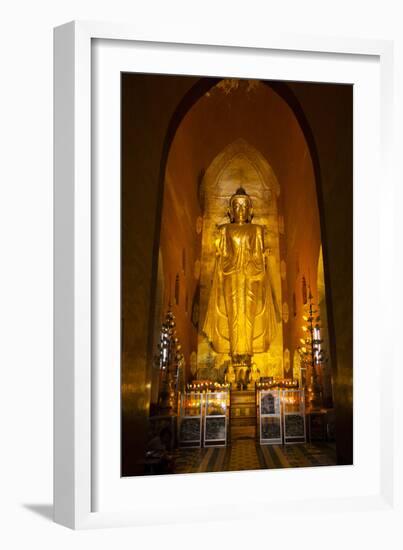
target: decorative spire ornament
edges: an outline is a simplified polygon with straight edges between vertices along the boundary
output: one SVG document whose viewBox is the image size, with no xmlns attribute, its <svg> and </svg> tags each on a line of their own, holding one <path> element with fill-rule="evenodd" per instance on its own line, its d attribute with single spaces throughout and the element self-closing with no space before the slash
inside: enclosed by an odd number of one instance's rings
<svg viewBox="0 0 403 550">
<path fill-rule="evenodd" d="M 317 409 L 322 406 L 323 398 L 323 392 L 319 374 L 321 373 L 323 365 L 326 361 L 325 351 L 322 345 L 324 340 L 321 337 L 320 311 L 314 302 L 310 287 L 308 287 L 308 296 L 303 319 L 305 323 L 302 327 L 304 337 L 300 339 L 301 345 L 298 349 L 301 360 L 301 367 L 306 369 L 308 384 L 308 399 L 311 409 Z"/>
<path fill-rule="evenodd" d="M 158 347 L 159 352 L 156 358 L 160 372 L 160 387 L 158 405 L 160 414 L 167 414 L 172 415 L 176 413 L 178 399 L 179 383 L 184 366 L 184 358 L 177 334 L 175 317 L 171 309 L 170 303 L 165 318 L 161 326 L 160 335 L 160 341 Z"/>
</svg>

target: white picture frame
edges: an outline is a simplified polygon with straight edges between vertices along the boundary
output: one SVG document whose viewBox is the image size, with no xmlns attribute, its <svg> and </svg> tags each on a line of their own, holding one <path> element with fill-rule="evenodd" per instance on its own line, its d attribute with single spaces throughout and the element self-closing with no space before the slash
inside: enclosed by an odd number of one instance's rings
<svg viewBox="0 0 403 550">
<path fill-rule="evenodd" d="M 387 217 L 393 210 L 392 130 L 393 108 L 393 43 L 380 40 L 342 39 L 326 37 L 275 35 L 245 39 L 222 39 L 206 34 L 205 43 L 194 44 L 184 29 L 182 36 L 150 36 L 129 25 L 83 22 L 72 22 L 55 29 L 54 39 L 55 187 L 55 276 L 54 465 L 54 521 L 72 528 L 87 528 L 194 520 L 196 509 L 180 501 L 191 485 L 201 495 L 197 508 L 197 519 L 235 518 L 246 515 L 234 501 L 234 491 L 242 492 L 245 505 L 259 502 L 259 513 L 275 513 L 276 483 L 288 492 L 281 501 L 289 514 L 299 513 L 295 502 L 301 502 L 306 496 L 300 472 L 285 470 L 274 473 L 267 471 L 219 474 L 199 476 L 166 476 L 162 479 L 119 480 L 119 472 L 113 471 L 114 478 L 106 481 L 108 506 L 97 510 L 96 487 L 106 474 L 96 460 L 103 435 L 109 428 L 98 419 L 97 405 L 106 383 L 95 379 L 94 360 L 99 355 L 93 337 L 94 326 L 103 315 L 97 305 L 98 293 L 96 248 L 113 244 L 104 243 L 93 214 L 104 207 L 94 199 L 93 180 L 101 174 L 92 156 L 92 140 L 99 137 L 92 133 L 93 94 L 94 47 L 104 41 L 114 45 L 114 53 L 106 62 L 115 63 L 118 48 L 143 48 L 144 55 L 130 55 L 130 62 L 140 71 L 155 72 L 163 61 L 160 54 L 166 51 L 166 64 L 188 75 L 190 54 L 194 74 L 209 75 L 207 60 L 221 76 L 250 74 L 259 77 L 259 61 L 267 55 L 281 55 L 281 67 L 293 67 L 295 80 L 303 78 L 300 60 L 311 61 L 317 79 L 329 80 L 333 68 L 360 56 L 363 65 L 375 64 L 379 87 L 374 92 L 380 100 L 380 111 L 374 113 L 373 123 L 380 133 L 379 144 L 374 152 L 380 163 L 375 174 L 365 173 L 372 185 L 381 172 L 385 192 L 378 196 L 375 188 L 370 187 L 367 204 L 360 207 L 360 223 L 371 228 L 377 243 L 375 261 L 379 284 L 375 292 L 374 311 L 388 315 L 391 308 L 382 289 L 394 284 L 393 270 L 382 268 L 381 260 L 387 258 L 395 243 L 385 235 L 393 230 Z M 370 466 L 361 468 L 370 435 L 365 428 L 365 398 L 354 374 L 354 407 L 356 463 L 353 467 L 315 468 L 315 474 L 305 469 L 306 480 L 314 480 L 310 494 L 310 514 L 319 513 L 325 501 L 328 511 L 354 510 L 361 511 L 394 510 L 395 453 L 393 396 L 385 383 L 378 383 L 379 356 L 376 351 L 372 357 L 365 355 L 371 379 L 366 381 L 365 390 L 377 396 L 374 450 L 376 457 Z M 169 492 L 175 487 L 174 503 L 168 511 L 146 499 L 151 487 L 154 494 L 159 483 Z M 201 487 L 216 486 L 219 478 L 223 485 L 219 507 L 210 506 L 202 499 Z M 391 383 L 396 359 L 391 348 L 382 355 L 382 377 Z M 220 59 L 231 54 L 240 56 L 226 74 L 222 74 Z M 136 495 L 129 506 L 119 498 L 123 483 L 127 494 Z M 269 475 L 273 496 L 263 493 L 260 488 Z M 108 434 L 115 442 L 119 436 L 119 425 L 112 425 Z M 384 322 L 377 331 L 379 338 L 386 337 L 388 328 Z M 355 238 L 361 243 L 363 228 L 355 223 Z M 359 155 L 365 154 L 365 145 L 355 140 L 354 145 Z M 355 334 L 359 346 L 363 338 L 374 334 L 368 326 L 368 333 Z M 319 487 L 328 479 L 331 489 L 328 497 Z M 357 258 L 355 276 L 362 277 L 361 258 Z M 363 310 L 355 310 L 355 327 L 357 318 L 364 321 Z M 372 213 L 377 206 L 375 220 L 365 215 L 365 207 Z M 116 174 L 116 166 L 110 163 L 111 182 Z M 188 62 L 179 60 L 181 52 L 188 56 Z M 336 486 L 342 477 L 346 486 Z M 350 83 L 356 83 L 353 69 Z M 361 278 L 364 293 L 369 291 Z M 114 408 L 120 396 L 114 396 Z M 116 303 L 109 306 L 116 312 Z M 117 388 L 115 379 L 110 388 Z M 118 147 L 111 155 L 119 154 Z"/>
</svg>

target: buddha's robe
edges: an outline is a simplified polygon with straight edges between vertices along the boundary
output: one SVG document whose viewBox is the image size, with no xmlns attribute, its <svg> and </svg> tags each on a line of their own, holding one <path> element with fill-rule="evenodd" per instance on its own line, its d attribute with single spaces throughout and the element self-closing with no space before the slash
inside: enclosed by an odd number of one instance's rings
<svg viewBox="0 0 403 550">
<path fill-rule="evenodd" d="M 267 259 L 264 242 L 264 227 L 259 225 L 248 223 L 229 223 L 219 227 L 219 235 L 216 241 L 216 260 L 211 291 L 203 331 L 217 353 L 228 353 L 232 356 L 251 356 L 255 353 L 267 351 L 275 335 L 279 318 L 279 312 Z"/>
</svg>

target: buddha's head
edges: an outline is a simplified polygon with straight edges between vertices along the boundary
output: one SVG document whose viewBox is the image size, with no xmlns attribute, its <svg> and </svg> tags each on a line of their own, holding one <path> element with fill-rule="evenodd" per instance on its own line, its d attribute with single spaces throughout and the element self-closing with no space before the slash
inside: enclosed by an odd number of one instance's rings
<svg viewBox="0 0 403 550">
<path fill-rule="evenodd" d="M 229 216 L 232 223 L 247 223 L 251 222 L 253 215 L 252 201 L 250 197 L 242 187 L 239 187 L 236 191 L 234 195 L 232 195 L 230 199 L 229 212 Z"/>
</svg>

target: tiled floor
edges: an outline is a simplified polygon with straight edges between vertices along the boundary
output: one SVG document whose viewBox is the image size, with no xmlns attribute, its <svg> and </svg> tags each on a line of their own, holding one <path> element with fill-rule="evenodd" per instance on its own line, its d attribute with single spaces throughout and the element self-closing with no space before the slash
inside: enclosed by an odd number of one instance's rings
<svg viewBox="0 0 403 550">
<path fill-rule="evenodd" d="M 268 445 L 262 446 L 250 439 L 234 441 L 229 447 L 217 447 L 190 449 L 180 449 L 176 451 L 175 460 L 175 473 L 215 472 L 224 471 L 232 471 L 277 468 L 321 466 L 336 465 L 336 459 L 335 446 L 327 443 L 316 443 L 281 445 Z"/>
</svg>

